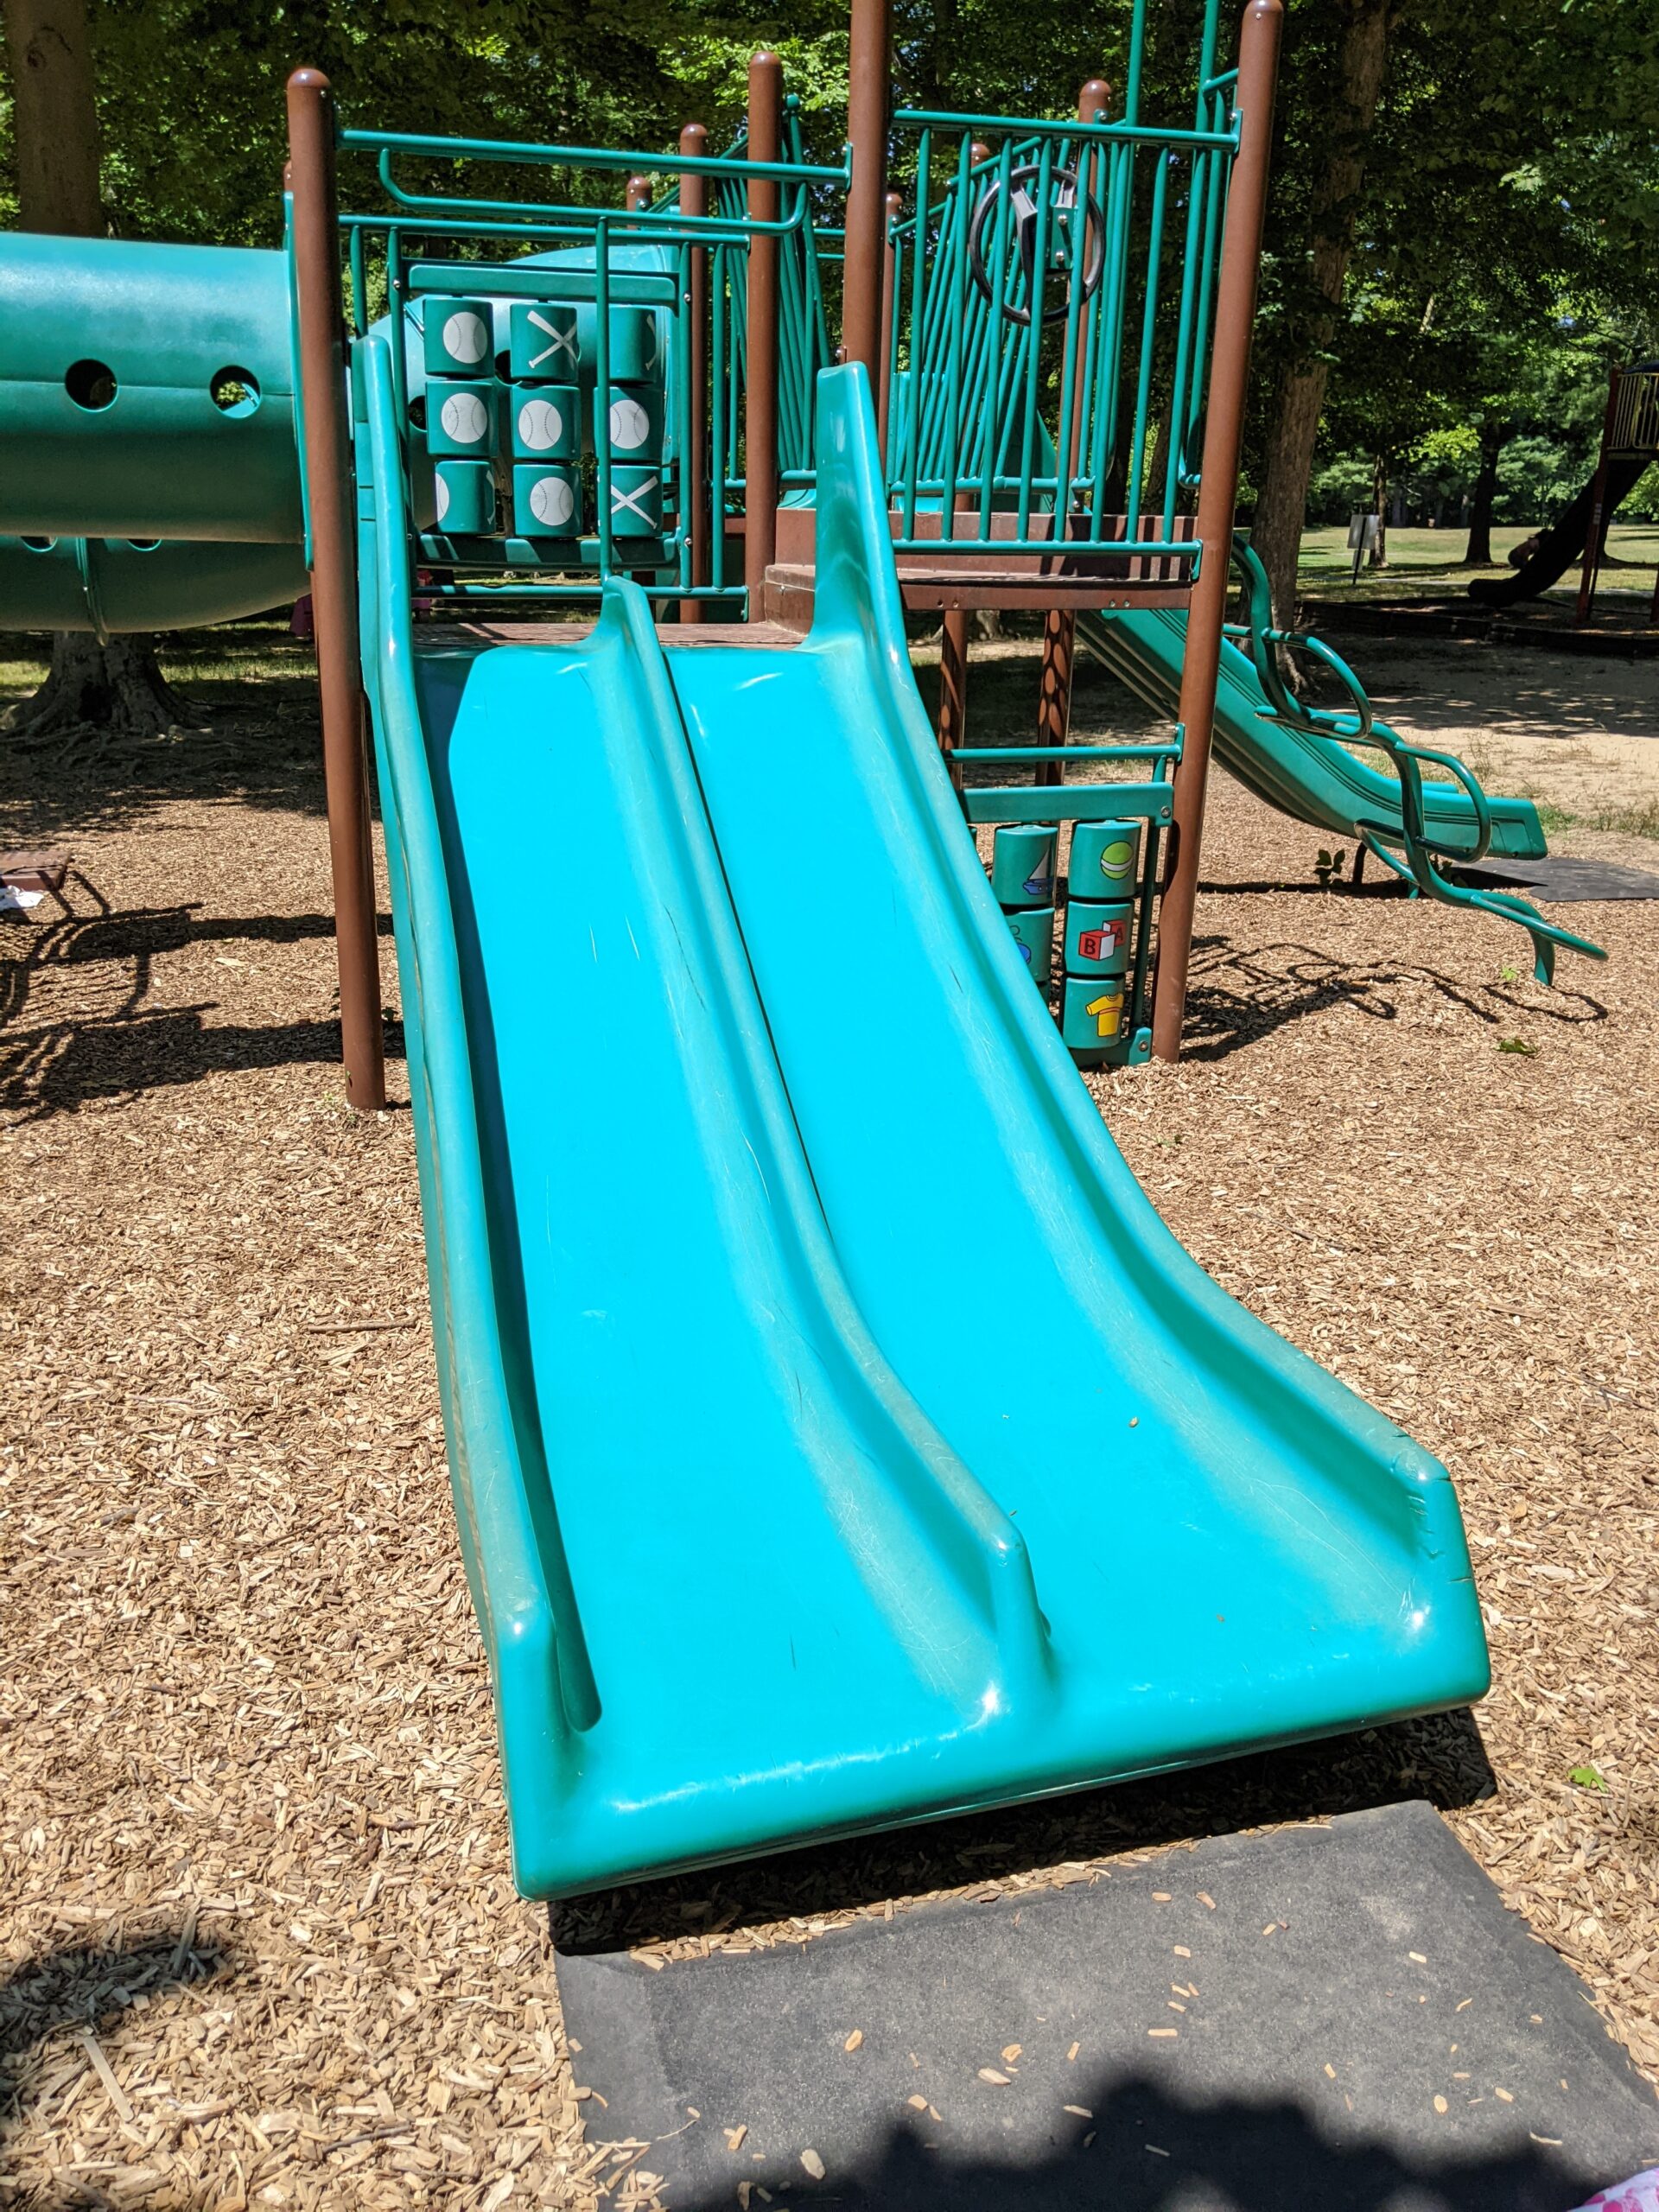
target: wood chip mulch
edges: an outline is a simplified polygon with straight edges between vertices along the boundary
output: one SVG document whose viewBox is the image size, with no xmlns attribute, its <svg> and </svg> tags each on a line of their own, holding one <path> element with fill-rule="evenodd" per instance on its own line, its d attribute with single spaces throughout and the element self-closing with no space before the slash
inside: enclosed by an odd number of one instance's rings
<svg viewBox="0 0 1659 2212">
<path fill-rule="evenodd" d="M 454 1538 L 430 1350 L 409 1115 L 350 1116 L 338 1070 L 321 800 L 304 656 L 270 630 L 181 641 L 168 672 L 206 708 L 211 734 L 140 747 L 10 753 L 0 795 L 0 842 L 69 848 L 114 910 L 0 929 L 0 1154 L 8 1221 L 0 1561 L 8 1663 L 0 1677 L 0 2206 L 649 2206 L 649 2146 L 612 2142 L 561 2025 L 552 1942 L 627 1941 L 652 1960 L 787 1939 L 931 1895 L 1109 1878 L 1114 1865 L 1206 1834 L 1427 1795 L 1535 1929 L 1583 1973 L 1610 2027 L 1659 2075 L 1659 1470 L 1654 1173 L 1659 910 L 1634 903 L 1559 910 L 1613 951 L 1605 969 L 1563 959 L 1560 990 L 1535 988 L 1517 933 L 1397 899 L 1322 893 L 1311 876 L 1319 837 L 1217 788 L 1185 1062 L 1091 1081 L 1109 1126 L 1170 1225 L 1224 1285 L 1444 1457 L 1459 1484 L 1494 1653 L 1495 1689 L 1480 1709 L 1150 1783 L 665 1882 L 545 1912 L 512 1891 L 486 1676 Z"/>
</svg>

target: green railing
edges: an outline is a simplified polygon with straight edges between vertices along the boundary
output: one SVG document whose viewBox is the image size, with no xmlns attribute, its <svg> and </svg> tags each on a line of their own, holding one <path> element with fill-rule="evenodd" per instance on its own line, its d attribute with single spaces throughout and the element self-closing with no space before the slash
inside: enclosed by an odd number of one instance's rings
<svg viewBox="0 0 1659 2212">
<path fill-rule="evenodd" d="M 846 169 L 804 162 L 797 122 L 780 162 L 755 164 L 740 152 L 696 157 L 349 130 L 338 137 L 346 187 L 366 165 L 383 206 L 340 214 L 354 340 L 367 334 L 370 301 L 383 298 L 404 341 L 391 350 L 413 516 L 410 561 L 429 573 L 420 596 L 440 606 L 531 609 L 539 603 L 592 599 L 606 576 L 639 576 L 653 595 L 744 603 L 742 580 L 730 580 L 723 518 L 741 505 L 745 283 L 749 242 L 765 233 L 781 241 L 786 375 L 780 378 L 781 437 L 792 458 L 810 454 L 810 378 L 829 352 L 810 193 L 845 190 Z M 411 390 L 408 347 L 420 348 L 416 302 L 450 295 L 589 311 L 593 360 L 583 363 L 582 470 L 595 493 L 594 527 L 555 547 L 511 528 L 448 535 L 435 529 L 422 411 Z M 656 321 L 663 372 L 663 437 L 651 457 L 660 478 L 662 528 L 641 534 L 615 528 L 611 437 L 597 426 L 613 385 L 613 310 L 645 308 Z M 644 173 L 709 179 L 710 212 L 690 216 L 671 204 L 623 210 L 577 200 L 569 179 Z M 456 172 L 509 166 L 539 170 L 565 181 L 545 198 L 502 198 L 461 189 L 418 188 L 406 179 L 413 162 Z M 703 331 L 688 327 L 692 257 L 706 257 L 709 315 Z M 760 176 L 780 186 L 779 217 L 761 222 L 747 213 L 747 185 Z M 705 451 L 691 456 L 692 376 L 701 376 L 710 401 Z M 693 504 L 702 505 L 709 573 L 692 576 Z"/>
<path fill-rule="evenodd" d="M 1211 0 L 1204 22 L 1192 127 L 1149 125 L 1140 114 L 1144 9 L 1135 10 L 1121 116 L 1039 124 L 991 115 L 906 111 L 893 118 L 900 152 L 913 146 L 914 211 L 893 225 L 887 467 L 903 550 L 996 545 L 1004 553 L 1045 551 L 1060 535 L 1090 550 L 1126 547 L 1193 574 L 1198 551 L 1176 519 L 1197 481 L 1198 445 L 1229 176 L 1238 142 L 1230 72 L 1215 72 L 1219 0 Z M 937 515 L 938 537 L 918 529 L 919 514 Z"/>
</svg>

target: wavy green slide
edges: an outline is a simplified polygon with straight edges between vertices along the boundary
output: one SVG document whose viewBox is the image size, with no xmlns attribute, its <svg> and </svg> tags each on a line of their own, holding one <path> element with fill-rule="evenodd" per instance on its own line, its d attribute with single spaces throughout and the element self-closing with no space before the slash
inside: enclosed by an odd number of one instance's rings
<svg viewBox="0 0 1659 2212">
<path fill-rule="evenodd" d="M 1166 1231 L 1117 1153 L 1024 969 L 976 860 L 911 677 L 863 371 L 830 371 L 821 385 L 817 621 L 791 651 L 673 645 L 632 583 L 607 584 L 598 625 L 569 642 L 425 644 L 413 626 L 389 354 L 367 346 L 364 605 L 443 1395 L 462 1543 L 494 1674 L 518 1883 L 540 1896 L 1164 1769 L 1467 1701 L 1486 1687 L 1487 1659 L 1456 1500 L 1442 1466 L 1217 1289 Z"/>
<path fill-rule="evenodd" d="M 1398 781 L 1364 763 L 1335 739 L 1288 727 L 1276 720 L 1249 657 L 1230 642 L 1223 645 L 1214 729 L 1213 759 L 1270 806 L 1338 836 L 1357 837 L 1359 822 L 1398 834 L 1401 813 Z M 1078 642 L 1160 716 L 1177 715 L 1186 620 L 1180 611 L 1148 610 L 1078 615 Z M 1466 793 L 1452 783 L 1423 784 L 1425 828 L 1433 848 L 1452 858 L 1471 850 L 1476 836 L 1475 817 Z M 1521 798 L 1489 796 L 1492 856 L 1536 857 L 1546 852 L 1546 840 L 1533 802 Z"/>
</svg>

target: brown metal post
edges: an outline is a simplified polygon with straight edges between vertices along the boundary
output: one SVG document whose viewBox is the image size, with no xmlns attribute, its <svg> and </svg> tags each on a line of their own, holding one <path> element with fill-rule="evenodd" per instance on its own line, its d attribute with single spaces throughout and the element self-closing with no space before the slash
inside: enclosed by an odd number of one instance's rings
<svg viewBox="0 0 1659 2212">
<path fill-rule="evenodd" d="M 779 486 L 778 416 L 779 239 L 775 236 L 752 236 L 748 248 L 745 442 L 745 579 L 748 594 L 748 620 L 764 620 L 766 578 L 775 552 Z M 775 162 L 781 157 L 782 66 L 777 54 L 764 50 L 753 57 L 749 68 L 748 156 L 752 160 Z M 748 185 L 748 213 L 755 220 L 779 220 L 782 194 L 776 179 L 754 179 Z"/>
<path fill-rule="evenodd" d="M 1068 733 L 1075 652 L 1076 614 L 1071 608 L 1050 608 L 1045 615 L 1038 714 L 1038 742 L 1042 747 L 1063 747 Z M 1038 762 L 1035 779 L 1040 785 L 1057 785 L 1063 781 L 1063 763 L 1058 760 Z"/>
<path fill-rule="evenodd" d="M 709 571 L 709 491 L 706 470 L 708 417 L 707 368 L 709 262 L 707 248 L 695 245 L 689 252 L 689 291 L 684 301 L 682 337 L 689 388 L 689 449 L 684 457 L 683 478 L 693 583 L 706 583 Z M 679 209 L 683 216 L 701 219 L 708 211 L 708 179 L 701 174 L 684 174 L 679 183 Z M 679 133 L 679 152 L 697 159 L 706 155 L 708 134 L 702 124 L 690 123 Z M 683 599 L 678 607 L 682 622 L 701 620 L 703 604 L 697 599 Z"/>
<path fill-rule="evenodd" d="M 1153 1013 L 1153 1051 L 1170 1062 L 1179 1056 L 1224 623 L 1270 149 L 1274 99 L 1283 11 L 1281 0 L 1251 0 L 1241 25 L 1236 105 L 1242 131 L 1228 198 L 1202 458 L 1197 532 L 1201 547 L 1198 574 L 1190 601 L 1178 713 L 1184 732 L 1183 753 L 1173 779 L 1173 823 L 1168 843 L 1160 912 Z"/>
<path fill-rule="evenodd" d="M 874 397 L 878 427 L 878 443 L 885 467 L 887 461 L 887 432 L 893 334 L 893 293 L 896 255 L 891 231 L 902 212 L 902 195 L 891 192 L 885 196 L 884 206 L 880 352 Z"/>
<path fill-rule="evenodd" d="M 939 704 L 937 727 L 938 741 L 942 750 L 960 746 L 964 741 L 966 721 L 969 613 L 958 607 L 944 610 L 942 620 Z M 961 788 L 962 771 L 959 762 L 948 763 L 953 785 Z"/>
<path fill-rule="evenodd" d="M 862 361 L 873 382 L 879 372 L 884 219 L 886 209 L 892 0 L 852 0 L 848 128 L 852 168 L 847 202 L 841 358 L 846 362 Z"/>
<path fill-rule="evenodd" d="M 345 327 L 337 219 L 334 106 L 328 79 L 319 71 L 301 68 L 288 79 L 287 99 L 300 378 L 304 417 L 304 467 L 311 536 L 311 581 L 333 881 L 343 1052 L 348 1103 L 361 1111 L 378 1110 L 385 1103 L 383 1027 L 357 597 L 354 498 L 345 365 Z"/>
<path fill-rule="evenodd" d="M 1603 554 L 1602 537 L 1608 467 L 1608 445 L 1615 432 L 1621 372 L 1616 366 L 1610 371 L 1608 396 L 1597 467 L 1593 480 L 1588 525 L 1585 541 L 1579 592 L 1575 610 L 1575 626 L 1585 626 L 1592 613 L 1598 572 Z"/>
<path fill-rule="evenodd" d="M 649 210 L 652 201 L 652 186 L 650 178 L 636 174 L 627 178 L 626 190 L 626 207 L 628 212 L 644 212 Z"/>
</svg>

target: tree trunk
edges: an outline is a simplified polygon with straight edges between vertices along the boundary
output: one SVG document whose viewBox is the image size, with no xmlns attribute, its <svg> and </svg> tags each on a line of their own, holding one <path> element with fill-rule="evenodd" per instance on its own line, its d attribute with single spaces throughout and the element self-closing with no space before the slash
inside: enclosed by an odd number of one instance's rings
<svg viewBox="0 0 1659 2212">
<path fill-rule="evenodd" d="M 1372 505 L 1376 519 L 1376 531 L 1368 558 L 1368 567 L 1375 570 L 1388 567 L 1387 537 L 1389 520 L 1388 494 L 1390 457 L 1380 454 L 1374 459 Z"/>
<path fill-rule="evenodd" d="M 1367 145 L 1384 78 L 1397 0 L 1340 0 L 1345 19 L 1338 56 L 1336 99 L 1328 118 L 1323 118 L 1328 151 L 1313 203 L 1310 276 L 1319 304 L 1306 323 L 1300 352 L 1281 372 L 1251 540 L 1268 572 L 1277 620 L 1283 627 L 1294 626 L 1297 594 L 1297 568 L 1308 488 L 1328 374 L 1327 353 L 1334 336 L 1351 251 Z"/>
<path fill-rule="evenodd" d="M 19 230 L 63 235 L 102 235 L 107 228 L 99 194 L 99 157 L 91 45 L 85 0 L 3 0 L 6 47 L 15 102 L 14 129 Z"/>
<path fill-rule="evenodd" d="M 1502 432 L 1492 426 L 1483 426 L 1480 435 L 1480 462 L 1469 512 L 1468 537 L 1463 561 L 1464 566 L 1485 568 L 1493 565 L 1491 537 L 1492 515 L 1497 477 L 1497 464 L 1505 440 Z"/>
<path fill-rule="evenodd" d="M 91 633 L 70 632 L 54 636 L 51 669 L 45 683 L 32 697 L 12 708 L 1 724 L 8 734 L 32 739 L 74 734 L 91 728 L 117 737 L 153 737 L 188 721 L 189 709 L 162 677 L 149 639 L 117 635 L 103 646 Z"/>
<path fill-rule="evenodd" d="M 99 194 L 99 149 L 92 58 L 86 0 L 3 0 L 6 53 L 14 99 L 14 142 L 20 230 L 64 236 L 102 236 L 109 229 Z M 148 639 L 117 637 L 106 648 L 88 634 L 69 633 L 54 637 L 51 673 L 41 690 L 5 717 L 10 733 L 46 735 L 92 726 L 118 734 L 149 734 L 177 725 L 186 709 L 165 683 Z"/>
</svg>

